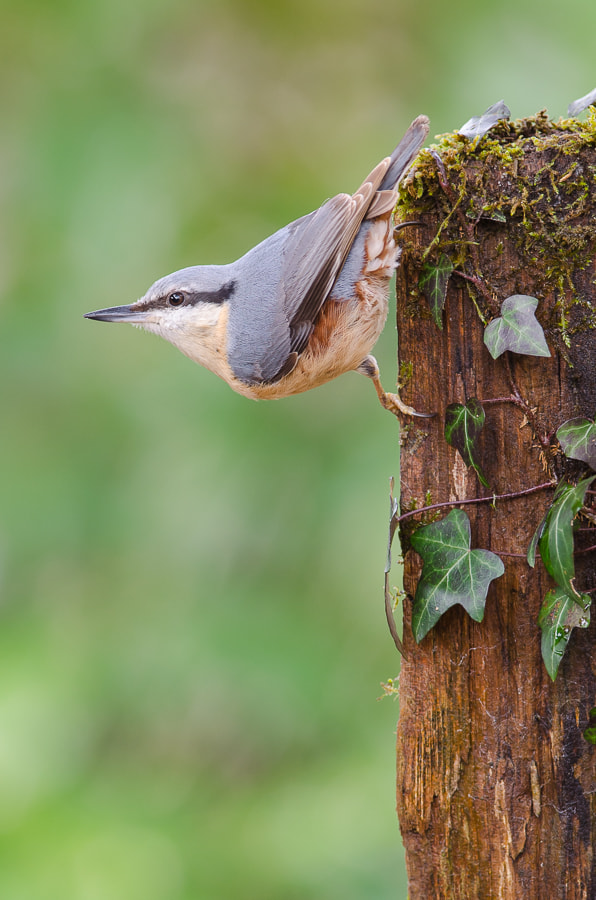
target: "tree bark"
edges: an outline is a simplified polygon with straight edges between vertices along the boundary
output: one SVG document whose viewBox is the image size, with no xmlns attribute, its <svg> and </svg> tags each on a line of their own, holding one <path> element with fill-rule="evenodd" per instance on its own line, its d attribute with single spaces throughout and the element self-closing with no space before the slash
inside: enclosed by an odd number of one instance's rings
<svg viewBox="0 0 596 900">
<path fill-rule="evenodd" d="M 403 389 L 404 399 L 418 410 L 439 412 L 433 420 L 413 420 L 402 428 L 401 508 L 516 492 L 562 477 L 575 481 L 590 470 L 563 457 L 554 433 L 570 417 L 596 414 L 596 144 L 595 121 L 553 123 L 542 114 L 522 122 L 502 123 L 475 143 L 457 135 L 446 136 L 432 153 L 424 150 L 402 191 L 399 219 L 416 223 L 400 232 L 405 244 L 397 285 L 400 359 L 412 365 L 412 376 Z M 463 506 L 471 520 L 472 546 L 502 554 L 506 573 L 490 585 L 483 623 L 474 622 L 459 605 L 447 611 L 418 646 L 410 628 L 412 601 L 421 572 L 421 559 L 408 545 L 412 525 L 431 520 L 415 516 L 404 521 L 399 534 L 405 554 L 404 657 L 400 679 L 400 717 L 397 736 L 397 809 L 406 852 L 410 900 L 497 898 L 592 900 L 596 897 L 596 748 L 582 736 L 596 701 L 596 613 L 588 629 L 575 628 L 554 683 L 542 663 L 537 615 L 552 583 L 539 558 L 533 570 L 524 558 L 531 538 L 554 495 L 547 489 L 510 500 Z M 484 320 L 498 316 L 502 300 L 517 293 L 539 298 L 538 315 L 552 353 L 550 359 L 507 353 L 494 361 L 483 344 Z M 509 398 L 518 389 L 521 401 L 485 403 L 486 423 L 480 437 L 480 459 L 491 489 L 486 490 L 443 436 L 445 409 L 448 403 Z M 435 261 L 444 253 L 456 267 L 449 280 L 442 332 L 431 318 L 428 303 L 417 288 L 424 262 Z M 576 583 L 585 591 L 596 590 L 596 552 L 576 553 L 596 543 L 594 529 L 575 534 Z"/>
</svg>

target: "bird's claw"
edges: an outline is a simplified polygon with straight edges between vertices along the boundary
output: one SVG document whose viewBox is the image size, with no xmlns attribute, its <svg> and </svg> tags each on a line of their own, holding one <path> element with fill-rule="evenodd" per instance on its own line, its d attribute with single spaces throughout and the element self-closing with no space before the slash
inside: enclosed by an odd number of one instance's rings
<svg viewBox="0 0 596 900">
<path fill-rule="evenodd" d="M 403 402 L 398 393 L 392 393 L 386 392 L 379 398 L 384 408 L 396 415 L 401 414 L 409 416 L 424 418 L 431 418 L 436 416 L 436 413 L 422 413 L 415 410 Z"/>
<path fill-rule="evenodd" d="M 403 402 L 398 393 L 385 392 L 381 384 L 378 365 L 376 360 L 372 355 L 368 355 L 359 366 L 357 370 L 371 379 L 376 391 L 378 397 L 383 407 L 391 412 L 398 417 L 400 414 L 410 416 L 426 418 L 433 418 L 437 413 L 420 413 L 415 410 Z"/>
</svg>

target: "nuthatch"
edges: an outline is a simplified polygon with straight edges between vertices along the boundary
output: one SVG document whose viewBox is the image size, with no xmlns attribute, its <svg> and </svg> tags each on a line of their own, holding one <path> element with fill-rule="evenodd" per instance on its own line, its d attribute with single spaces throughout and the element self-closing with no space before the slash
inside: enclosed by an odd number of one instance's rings
<svg viewBox="0 0 596 900">
<path fill-rule="evenodd" d="M 353 195 L 340 194 L 326 201 L 319 209 L 285 226 L 234 262 L 226 265 L 190 266 L 159 279 L 137 303 L 90 312 L 85 317 L 102 321 L 131 323 L 158 334 L 179 348 L 184 354 L 224 379 L 237 392 L 252 399 L 274 399 L 309 390 L 353 369 L 371 377 L 382 405 L 396 414 L 419 415 L 395 394 L 382 390 L 377 362 L 370 352 L 381 333 L 387 316 L 389 282 L 401 254 L 395 243 L 392 213 L 397 201 L 397 184 L 422 146 L 430 127 L 426 116 L 416 118 L 390 157 L 382 160 Z"/>
</svg>

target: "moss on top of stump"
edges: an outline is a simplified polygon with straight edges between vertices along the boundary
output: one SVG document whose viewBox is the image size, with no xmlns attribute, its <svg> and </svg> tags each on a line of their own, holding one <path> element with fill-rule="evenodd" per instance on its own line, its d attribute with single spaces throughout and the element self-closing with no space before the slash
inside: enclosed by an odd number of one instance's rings
<svg viewBox="0 0 596 900">
<path fill-rule="evenodd" d="M 541 322 L 548 336 L 563 353 L 573 334 L 596 326 L 596 307 L 592 296 L 582 295 L 575 282 L 574 274 L 593 264 L 596 253 L 596 111 L 591 109 L 585 122 L 571 119 L 550 120 L 545 111 L 518 121 L 501 121 L 481 138 L 469 139 L 457 133 L 440 135 L 430 149 L 422 151 L 401 188 L 396 214 L 397 222 L 419 222 L 421 230 L 413 241 L 410 228 L 400 233 L 404 266 L 418 272 L 425 262 L 436 265 L 443 253 L 454 266 L 454 274 L 464 277 L 477 310 L 484 323 L 499 314 L 505 281 L 511 294 L 512 276 L 516 293 L 530 293 L 541 300 L 550 295 L 554 300 L 548 320 Z M 505 240 L 513 241 L 523 263 L 516 273 L 503 266 L 502 254 Z M 419 289 L 408 280 L 412 291 L 408 311 L 411 316 L 431 315 Z"/>
</svg>

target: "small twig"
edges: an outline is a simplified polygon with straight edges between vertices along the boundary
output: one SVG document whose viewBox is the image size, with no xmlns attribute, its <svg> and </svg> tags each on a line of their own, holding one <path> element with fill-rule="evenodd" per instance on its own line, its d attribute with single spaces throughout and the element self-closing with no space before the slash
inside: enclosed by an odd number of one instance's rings
<svg viewBox="0 0 596 900">
<path fill-rule="evenodd" d="M 444 192 L 452 204 L 454 204 L 459 201 L 447 179 L 446 170 L 442 159 L 437 151 L 431 149 L 430 153 L 436 164 L 439 183 Z"/>
<path fill-rule="evenodd" d="M 494 304 L 494 299 L 490 292 L 484 283 L 481 277 L 477 275 L 469 275 L 457 269 L 453 269 L 453 273 L 474 284 L 476 288 L 484 297 L 488 304 L 490 309 L 493 310 Z M 482 314 L 481 319 L 484 325 L 488 324 L 485 318 Z M 471 245 L 477 242 L 467 241 Z"/>
<path fill-rule="evenodd" d="M 574 555 L 578 555 L 590 552 L 596 550 L 596 545 L 592 545 L 592 546 L 578 550 L 574 551 Z"/>
<path fill-rule="evenodd" d="M 520 392 L 514 379 L 510 355 L 507 350 L 504 357 L 505 364 L 514 402 L 518 403 L 524 410 L 529 409 L 528 404 L 523 401 Z"/>
<path fill-rule="evenodd" d="M 404 513 L 394 519 L 395 524 L 399 523 L 406 519 L 418 514 L 424 513 L 435 509 L 488 502 L 492 503 L 500 500 L 513 499 L 533 493 L 538 491 L 556 487 L 557 481 L 551 481 L 521 491 L 478 498 L 455 501 L 446 501 L 411 510 Z"/>
<path fill-rule="evenodd" d="M 521 396 L 513 381 L 512 388 L 516 392 L 506 397 L 501 397 L 485 399 L 480 398 L 476 398 L 481 405 L 487 405 L 493 403 L 510 403 L 523 411 L 528 421 L 532 421 L 535 431 L 535 416 L 533 411 L 527 402 Z M 539 441 L 545 448 L 550 446 L 550 439 L 552 435 L 537 435 Z"/>
<path fill-rule="evenodd" d="M 492 551 L 499 556 L 511 557 L 518 558 L 526 560 L 527 558 L 527 554 L 522 554 L 518 553 L 508 552 L 497 550 Z"/>
</svg>

